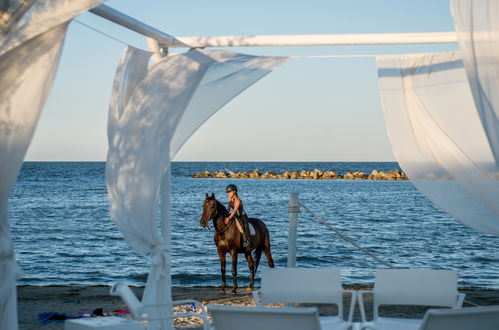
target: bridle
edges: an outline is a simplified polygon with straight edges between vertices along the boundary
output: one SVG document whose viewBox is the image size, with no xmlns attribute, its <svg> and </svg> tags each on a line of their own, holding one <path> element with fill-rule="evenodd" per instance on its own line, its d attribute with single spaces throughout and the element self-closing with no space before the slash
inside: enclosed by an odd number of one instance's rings
<svg viewBox="0 0 499 330">
<path fill-rule="evenodd" d="M 213 228 L 213 229 L 216 233 L 221 234 L 228 230 L 234 221 L 234 218 L 230 219 L 228 224 L 226 224 L 224 228 L 221 230 L 217 230 L 214 225 Z M 210 222 L 209 220 L 212 220 L 214 223 L 215 219 L 213 218 L 211 218 L 209 219 L 206 227 L 208 230 L 212 230 L 211 229 L 209 224 Z M 218 215 L 218 209 L 217 207 L 217 212 L 215 216 Z"/>
</svg>

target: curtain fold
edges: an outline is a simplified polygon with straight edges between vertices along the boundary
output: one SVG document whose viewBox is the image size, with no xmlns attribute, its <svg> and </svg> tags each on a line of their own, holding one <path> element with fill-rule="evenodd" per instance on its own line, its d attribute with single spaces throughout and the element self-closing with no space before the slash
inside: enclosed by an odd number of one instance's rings
<svg viewBox="0 0 499 330">
<path fill-rule="evenodd" d="M 499 195 L 499 178 L 497 166 L 489 140 L 474 102 L 460 53 L 450 52 L 448 53 L 380 56 L 377 58 L 379 82 L 388 134 L 397 160 L 417 188 L 438 206 L 468 226 L 485 233 L 499 235 L 499 205 L 496 200 Z"/>
<path fill-rule="evenodd" d="M 18 330 L 16 299 L 16 279 L 21 272 L 16 263 L 11 238 L 8 211 L 8 199 L 22 164 L 23 159 L 31 140 L 42 108 L 50 91 L 59 60 L 68 21 L 74 16 L 98 4 L 101 1 L 37 1 L 24 16 L 11 28 L 7 34 L 0 32 L 0 183 L 0 329 Z"/>
<path fill-rule="evenodd" d="M 451 10 L 458 39 L 460 51 L 478 112 L 494 156 L 496 164 L 499 170 L 499 71 L 499 2 L 492 0 L 475 1 L 467 0 L 451 0 Z"/>
<path fill-rule="evenodd" d="M 110 103 L 108 128 L 109 148 L 106 166 L 106 182 L 110 203 L 110 217 L 118 226 L 128 244 L 138 253 L 153 257 L 143 299 L 143 305 L 171 303 L 171 287 L 169 270 L 171 250 L 167 240 L 159 234 L 156 216 L 156 205 L 161 179 L 169 167 L 171 160 L 184 142 L 199 126 L 221 107 L 242 91 L 274 69 L 287 58 L 279 57 L 256 57 L 225 51 L 191 50 L 182 54 L 173 54 L 148 67 L 152 53 L 128 47 L 118 67 Z M 149 324 L 154 329 L 171 327 L 171 324 Z M 158 316 L 156 312 L 149 310 L 149 317 Z"/>
</svg>

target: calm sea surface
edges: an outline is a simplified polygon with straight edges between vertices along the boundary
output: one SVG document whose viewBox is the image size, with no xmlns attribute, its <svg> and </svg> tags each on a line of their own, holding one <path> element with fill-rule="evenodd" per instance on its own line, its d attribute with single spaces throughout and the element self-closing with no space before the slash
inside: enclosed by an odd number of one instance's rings
<svg viewBox="0 0 499 330">
<path fill-rule="evenodd" d="M 253 170 L 283 172 L 287 170 L 334 170 L 342 174 L 348 171 L 388 170 L 398 168 L 397 163 L 343 162 L 320 163 L 274 162 L 207 162 L 177 162 L 172 165 L 172 232 L 173 256 L 172 273 L 174 285 L 219 285 L 220 280 L 218 256 L 213 241 L 213 232 L 200 228 L 198 223 L 205 193 L 214 193 L 221 202 L 226 203 L 225 187 L 229 182 L 237 184 L 247 213 L 265 221 L 270 231 L 273 257 L 277 267 L 285 267 L 287 263 L 288 208 L 289 192 L 299 192 L 300 201 L 359 244 L 395 267 L 432 268 L 454 269 L 458 271 L 461 286 L 475 286 L 499 288 L 499 238 L 481 234 L 466 227 L 436 207 L 414 188 L 410 181 L 289 180 L 227 179 L 211 179 L 189 178 L 189 174 L 206 170 L 252 171 Z M 107 196 L 104 180 L 104 163 L 29 162 L 24 165 L 10 200 L 10 213 L 13 240 L 17 259 L 26 274 L 18 284 L 46 285 L 51 284 L 81 285 L 86 284 L 109 284 L 119 280 L 134 285 L 144 285 L 149 268 L 149 258 L 135 254 L 124 241 L 117 227 L 109 218 Z M 297 263 L 301 267 L 341 267 L 345 283 L 372 283 L 375 269 L 385 267 L 350 245 L 302 210 L 299 217 Z M 248 272 L 244 259 L 239 257 L 239 286 L 247 286 Z M 268 267 L 263 255 L 260 267 Z"/>
</svg>

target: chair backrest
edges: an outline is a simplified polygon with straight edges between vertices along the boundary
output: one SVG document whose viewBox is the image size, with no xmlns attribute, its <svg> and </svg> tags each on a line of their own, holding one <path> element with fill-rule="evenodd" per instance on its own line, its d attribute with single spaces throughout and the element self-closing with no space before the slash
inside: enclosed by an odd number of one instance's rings
<svg viewBox="0 0 499 330">
<path fill-rule="evenodd" d="M 381 269 L 376 272 L 374 288 L 373 290 L 374 296 L 373 301 L 375 317 L 377 317 L 377 313 L 379 305 L 387 304 L 398 305 L 415 305 L 434 306 L 457 307 L 458 296 L 457 285 L 457 275 L 456 271 L 450 270 L 425 270 L 403 269 Z"/>
<path fill-rule="evenodd" d="M 486 307 L 474 307 L 458 309 L 448 309 L 428 310 L 426 313 L 419 330 L 440 330 L 444 329 L 461 330 L 495 330 L 499 329 L 499 306 L 490 306 Z"/>
<path fill-rule="evenodd" d="M 321 330 L 317 310 L 314 308 L 306 308 L 284 307 L 280 308 L 270 307 L 256 307 L 238 306 L 216 305 L 208 305 L 208 311 L 211 313 L 215 330 L 273 330 L 277 329 L 298 330 Z"/>
<path fill-rule="evenodd" d="M 337 304 L 339 309 L 343 307 L 343 290 L 341 282 L 341 273 L 339 269 L 327 268 L 272 268 L 262 270 L 261 300 L 263 304 L 276 303 L 314 303 Z"/>
</svg>

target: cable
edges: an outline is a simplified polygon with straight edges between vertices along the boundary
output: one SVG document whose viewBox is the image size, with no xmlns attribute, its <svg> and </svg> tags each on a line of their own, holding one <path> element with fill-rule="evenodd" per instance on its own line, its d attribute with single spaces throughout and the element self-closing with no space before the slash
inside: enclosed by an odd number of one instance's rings
<svg viewBox="0 0 499 330">
<path fill-rule="evenodd" d="M 107 37 L 113 40 L 123 44 L 127 46 L 129 46 L 129 44 L 121 40 L 95 28 L 80 21 L 76 19 L 74 19 L 74 21 L 90 29 Z"/>
<path fill-rule="evenodd" d="M 328 223 L 320 217 L 315 214 L 309 209 L 304 205 L 301 203 L 298 204 L 305 209 L 307 211 L 316 219 L 321 223 L 333 231 L 340 236 L 340 237 L 348 242 L 354 246 L 358 249 L 370 256 L 374 259 L 381 263 L 390 268 L 394 268 L 393 266 L 381 259 L 365 249 L 361 247 L 350 238 L 339 231 L 333 227 Z"/>
</svg>

